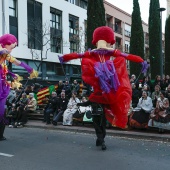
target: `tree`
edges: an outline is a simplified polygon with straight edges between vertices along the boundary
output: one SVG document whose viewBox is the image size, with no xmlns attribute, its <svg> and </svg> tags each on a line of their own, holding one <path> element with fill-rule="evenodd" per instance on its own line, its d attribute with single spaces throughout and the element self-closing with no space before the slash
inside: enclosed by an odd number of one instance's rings
<svg viewBox="0 0 170 170">
<path fill-rule="evenodd" d="M 165 30 L 165 75 L 169 75 L 170 73 L 170 68 L 169 70 L 170 62 L 170 14 L 166 21 Z"/>
<path fill-rule="evenodd" d="M 159 67 L 160 56 L 159 53 L 160 55 L 160 16 L 159 16 L 160 14 L 158 9 L 160 8 L 159 0 L 150 0 L 149 18 L 149 52 L 151 75 L 152 79 L 156 77 L 156 75 L 157 75 L 161 74 L 159 72 L 160 65 Z"/>
<path fill-rule="evenodd" d="M 93 49 L 95 47 L 92 44 L 92 40 L 93 32 L 96 28 L 100 26 L 104 26 L 106 25 L 105 16 L 105 10 L 103 0 L 90 0 L 88 1 L 87 12 L 87 48 L 89 48 Z"/>
<path fill-rule="evenodd" d="M 43 61 L 47 59 L 47 56 L 48 50 L 52 50 L 50 51 L 55 52 L 61 53 L 62 52 L 55 51 L 62 47 L 62 34 L 60 33 L 56 33 L 57 30 L 54 29 L 50 27 L 51 26 L 47 23 L 46 23 L 42 25 L 42 22 L 37 20 L 36 23 L 34 20 L 30 20 L 29 23 L 31 25 L 28 29 L 28 47 L 32 56 L 32 59 L 36 67 L 35 69 L 42 72 L 41 78 L 43 79 L 44 78 L 43 74 L 43 70 L 42 65 Z"/>
<path fill-rule="evenodd" d="M 133 0 L 133 7 L 132 18 L 131 31 L 130 48 L 130 53 L 133 54 L 137 55 L 143 58 L 144 58 L 144 35 L 143 30 L 141 17 L 139 4 L 138 0 Z M 130 70 L 131 74 L 135 74 L 135 75 L 139 74 L 139 65 L 136 64 L 131 62 L 130 65 Z"/>
</svg>

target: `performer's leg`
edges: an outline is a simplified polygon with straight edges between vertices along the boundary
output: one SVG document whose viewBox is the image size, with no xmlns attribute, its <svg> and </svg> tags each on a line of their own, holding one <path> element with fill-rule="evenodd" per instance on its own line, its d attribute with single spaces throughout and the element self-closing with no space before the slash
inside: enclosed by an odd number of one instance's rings
<svg viewBox="0 0 170 170">
<path fill-rule="evenodd" d="M 103 120 L 103 115 L 101 116 L 93 116 L 93 122 L 97 138 L 96 142 L 96 146 L 102 146 L 102 150 L 105 150 L 106 148 L 106 147 L 105 143 L 104 138 L 106 134 L 105 125 L 106 125 L 105 120 L 104 118 Z"/>
<path fill-rule="evenodd" d="M 2 121 L 0 124 L 0 141 L 5 140 L 7 139 L 3 136 L 5 128 L 5 125 Z"/>
</svg>

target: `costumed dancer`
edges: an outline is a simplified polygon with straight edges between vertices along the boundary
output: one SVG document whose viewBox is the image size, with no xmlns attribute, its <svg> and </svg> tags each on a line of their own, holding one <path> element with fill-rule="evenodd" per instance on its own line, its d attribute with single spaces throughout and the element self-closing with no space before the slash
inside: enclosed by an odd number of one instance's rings
<svg viewBox="0 0 170 170">
<path fill-rule="evenodd" d="M 92 86 L 94 91 L 89 97 L 89 101 L 99 103 L 104 105 L 104 110 L 106 118 L 113 126 L 116 126 L 121 128 L 125 128 L 127 124 L 128 119 L 127 114 L 130 107 L 131 98 L 132 94 L 132 89 L 130 84 L 126 66 L 126 60 L 134 61 L 135 62 L 142 63 L 142 71 L 146 70 L 148 64 L 140 57 L 135 55 L 123 53 L 118 50 L 114 50 L 111 46 L 115 43 L 113 30 L 110 27 L 104 26 L 95 29 L 93 33 L 93 39 L 92 43 L 98 48 L 91 50 L 89 50 L 82 54 L 73 53 L 64 55 L 58 58 L 62 64 L 63 63 L 73 59 L 82 58 L 81 64 L 82 72 L 82 78 L 84 82 Z"/>
<path fill-rule="evenodd" d="M 5 62 L 7 61 L 12 63 L 18 66 L 20 66 L 26 69 L 30 75 L 30 79 L 34 78 L 38 76 L 38 72 L 36 71 L 25 63 L 20 61 L 15 58 L 10 54 L 12 51 L 17 45 L 17 40 L 15 36 L 11 34 L 6 34 L 0 37 L 0 140 L 4 140 L 6 139 L 3 135 L 5 127 L 6 122 L 5 115 L 5 107 L 6 99 L 9 93 L 10 87 L 10 86 L 7 81 L 7 74 L 10 74 L 15 80 L 20 81 L 21 79 L 21 77 L 9 71 Z"/>
</svg>

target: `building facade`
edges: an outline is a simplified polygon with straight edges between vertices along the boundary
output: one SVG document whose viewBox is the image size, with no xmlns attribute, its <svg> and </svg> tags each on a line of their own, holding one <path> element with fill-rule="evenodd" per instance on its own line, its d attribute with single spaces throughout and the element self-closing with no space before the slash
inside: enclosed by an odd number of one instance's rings
<svg viewBox="0 0 170 170">
<path fill-rule="evenodd" d="M 85 43 L 87 12 L 87 0 L 15 0 L 0 0 L 0 9 L 2 12 L 0 15 L 1 26 L 0 27 L 0 35 L 7 33 L 14 34 L 18 39 L 18 47 L 12 51 L 12 55 L 28 64 L 35 69 L 39 71 L 39 80 L 50 81 L 64 80 L 66 76 L 68 79 L 81 77 L 81 73 L 80 60 L 74 60 L 66 64 L 62 65 L 59 63 L 58 56 L 64 54 L 72 52 L 84 52 L 86 48 Z M 106 15 L 106 24 L 113 29 L 115 33 L 115 38 L 116 42 L 114 48 L 121 50 L 123 52 L 129 53 L 130 40 L 131 34 L 131 15 L 104 0 L 104 4 Z M 149 41 L 148 26 L 144 21 L 142 23 L 144 33 L 145 51 L 145 59 L 149 59 Z M 12 65 L 14 66 L 9 66 L 12 71 L 21 75 L 27 77 L 26 72 L 22 68 Z M 170 3 L 169 0 L 167 0 L 167 4 Z M 127 62 L 127 68 L 129 65 Z"/>
<path fill-rule="evenodd" d="M 167 0 L 167 18 L 170 14 L 170 0 Z"/>
<path fill-rule="evenodd" d="M 12 55 L 21 60 L 25 62 L 35 69 L 39 71 L 39 79 L 50 81 L 57 81 L 64 78 L 66 75 L 68 78 L 73 77 L 78 77 L 81 73 L 80 64 L 79 60 L 72 61 L 67 64 L 62 66 L 59 62 L 58 55 L 64 54 L 77 51 L 78 52 L 84 51 L 85 43 L 85 26 L 87 15 L 87 0 L 21 0 L 0 0 L 0 9 L 2 12 L 0 16 L 1 25 L 0 28 L 0 35 L 7 33 L 13 34 L 17 37 L 18 41 L 18 47 L 12 51 Z M 26 72 L 22 68 L 12 65 L 12 72 L 21 74 L 26 76 Z"/>
</svg>

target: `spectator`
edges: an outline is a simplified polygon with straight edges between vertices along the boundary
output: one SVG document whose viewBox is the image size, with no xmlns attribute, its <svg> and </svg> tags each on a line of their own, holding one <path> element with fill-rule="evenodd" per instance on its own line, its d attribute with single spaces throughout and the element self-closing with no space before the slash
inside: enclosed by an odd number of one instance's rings
<svg viewBox="0 0 170 170">
<path fill-rule="evenodd" d="M 73 118 L 79 119 L 80 117 L 80 119 L 84 117 L 84 114 L 87 112 L 85 111 L 90 111 L 88 110 L 92 111 L 91 106 L 85 106 L 87 107 L 81 106 L 80 106 L 77 111 L 73 114 Z M 82 97 L 82 99 L 81 103 L 87 102 L 87 101 L 86 97 Z"/>
<path fill-rule="evenodd" d="M 63 125 L 67 125 L 71 126 L 73 121 L 73 114 L 78 110 L 77 103 L 80 103 L 80 100 L 76 97 L 77 93 L 76 92 L 72 92 L 72 96 L 69 101 L 67 107 L 68 108 L 64 111 L 63 118 Z"/>
<path fill-rule="evenodd" d="M 150 114 L 151 111 L 153 106 L 152 101 L 152 100 L 148 95 L 146 91 L 143 91 L 142 94 L 142 96 L 139 100 L 136 108 L 134 109 L 133 110 L 132 114 L 130 116 L 129 121 L 129 125 L 134 128 L 142 128 L 140 129 L 146 128 L 148 127 L 148 123 Z"/>
<path fill-rule="evenodd" d="M 23 119 L 25 115 L 24 116 L 25 112 L 24 110 L 28 104 L 29 100 L 27 97 L 26 93 L 23 93 L 22 96 L 17 104 L 17 114 L 16 121 L 17 123 L 22 122 L 22 118 Z M 27 121 L 26 119 L 25 123 Z"/>
<path fill-rule="evenodd" d="M 64 91 L 65 89 L 65 94 L 69 99 L 71 96 L 71 86 L 68 81 L 65 81 L 65 83 L 63 89 Z"/>
<path fill-rule="evenodd" d="M 86 97 L 90 95 L 92 91 L 91 86 L 86 83 L 83 81 L 82 84 L 83 84 L 82 91 L 82 97 Z"/>
<path fill-rule="evenodd" d="M 58 84 L 58 87 L 56 91 L 57 95 L 61 95 L 60 94 L 64 86 L 63 81 L 61 79 Z"/>
<path fill-rule="evenodd" d="M 9 121 L 9 127 L 14 127 L 15 125 L 15 124 L 17 117 L 17 113 L 18 115 L 17 111 L 16 106 L 15 104 L 12 104 L 12 106 L 9 112 L 8 113 L 7 117 Z"/>
<path fill-rule="evenodd" d="M 150 97 L 151 95 L 150 87 L 148 85 L 144 85 L 141 90 L 141 95 L 142 97 L 142 92 L 145 91 L 146 91 L 148 96 Z"/>
<path fill-rule="evenodd" d="M 78 82 L 76 81 L 78 80 L 74 80 L 72 84 L 72 91 L 76 92 L 77 94 L 78 96 L 79 94 L 80 86 Z"/>
<path fill-rule="evenodd" d="M 135 83 L 136 85 L 137 90 L 139 87 L 139 82 L 136 78 L 136 75 L 132 74 L 130 79 L 130 83 Z"/>
<path fill-rule="evenodd" d="M 25 91 L 26 94 L 29 95 L 29 93 L 32 93 L 32 87 L 29 85 L 27 85 L 24 91 Z"/>
<path fill-rule="evenodd" d="M 167 89 L 165 93 L 165 97 L 168 98 L 170 104 L 170 83 L 167 87 Z"/>
<path fill-rule="evenodd" d="M 152 112 L 150 116 L 151 118 L 149 122 L 148 121 L 148 126 L 155 127 L 159 128 L 159 132 L 161 133 L 165 131 L 163 130 L 167 128 L 167 123 L 169 123 L 170 121 L 170 116 L 169 101 L 165 96 L 165 92 L 163 91 L 161 91 L 160 96 L 157 100 L 156 107 Z"/>
<path fill-rule="evenodd" d="M 142 88 L 145 84 L 146 85 L 150 87 L 150 91 L 153 92 L 153 85 L 151 81 L 149 76 L 144 76 L 142 82 Z"/>
<path fill-rule="evenodd" d="M 163 85 L 162 82 L 160 74 L 159 76 L 158 74 L 155 78 L 154 84 L 154 88 L 156 84 L 157 86 L 157 84 L 161 87 L 161 91 L 163 89 Z"/>
<path fill-rule="evenodd" d="M 166 87 L 170 84 L 170 76 L 168 75 L 166 75 L 165 79 Z"/>
<path fill-rule="evenodd" d="M 8 96 L 6 102 L 7 107 L 9 108 L 12 104 L 13 101 L 16 96 L 16 89 L 13 89 L 11 88 Z"/>
<path fill-rule="evenodd" d="M 51 124 L 50 119 L 50 114 L 54 114 L 55 110 L 56 111 L 58 103 L 57 93 L 56 92 L 52 92 L 52 96 L 51 97 L 48 101 L 48 103 L 46 107 L 45 106 L 44 115 L 44 122 L 46 122 L 46 124 Z"/>
<path fill-rule="evenodd" d="M 24 109 L 23 113 L 22 111 L 22 116 L 19 123 L 18 124 L 18 125 L 22 125 L 26 123 L 27 121 L 27 115 L 28 113 L 32 113 L 36 110 L 37 106 L 37 102 L 35 98 L 34 97 L 34 93 L 29 93 L 28 102 Z"/>
<path fill-rule="evenodd" d="M 56 126 L 58 121 L 60 120 L 63 115 L 63 114 L 67 107 L 68 101 L 68 99 L 66 97 L 64 92 L 61 92 L 61 96 L 58 100 L 58 107 L 56 111 L 56 113 L 53 119 L 53 123 L 52 121 L 53 125 L 55 125 Z"/>
<path fill-rule="evenodd" d="M 133 108 L 137 107 L 138 102 L 140 97 L 140 91 L 136 88 L 136 84 L 134 83 L 132 83 L 132 106 Z"/>
<path fill-rule="evenodd" d="M 158 98 L 160 97 L 160 90 L 161 90 L 159 85 L 156 85 L 154 89 L 155 89 L 153 93 L 152 91 L 151 99 L 152 97 L 153 107 L 156 107 L 156 103 Z"/>
</svg>

